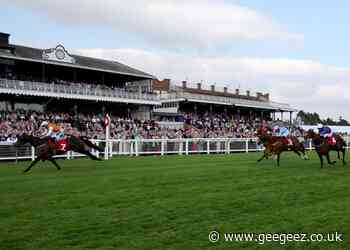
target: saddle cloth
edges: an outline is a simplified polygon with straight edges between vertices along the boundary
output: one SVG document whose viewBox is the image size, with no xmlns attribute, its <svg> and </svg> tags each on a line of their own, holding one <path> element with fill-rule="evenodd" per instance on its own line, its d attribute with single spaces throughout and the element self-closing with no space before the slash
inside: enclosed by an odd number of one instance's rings
<svg viewBox="0 0 350 250">
<path fill-rule="evenodd" d="M 334 145 L 336 144 L 336 139 L 332 136 L 327 138 L 327 142 L 328 144 L 333 146 Z"/>
<path fill-rule="evenodd" d="M 68 147 L 68 141 L 65 137 L 64 139 L 59 139 L 61 140 L 55 141 L 51 140 L 49 141 L 50 147 L 56 150 L 61 152 L 65 152 L 69 150 Z"/>
</svg>

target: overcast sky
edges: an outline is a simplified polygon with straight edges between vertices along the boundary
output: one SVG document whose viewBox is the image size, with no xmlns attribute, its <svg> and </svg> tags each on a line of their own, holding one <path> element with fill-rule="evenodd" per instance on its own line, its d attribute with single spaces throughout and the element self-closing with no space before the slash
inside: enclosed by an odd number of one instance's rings
<svg viewBox="0 0 350 250">
<path fill-rule="evenodd" d="M 348 30 L 350 19 L 350 1 L 307 1 L 253 0 L 249 1 L 207 0 L 106 0 L 102 1 L 88 0 L 65 0 L 55 1 L 33 0 L 0 0 L 2 8 L 0 19 L 0 31 L 12 34 L 11 42 L 41 48 L 51 48 L 61 43 L 71 52 L 120 61 L 162 78 L 169 78 L 175 81 L 187 80 L 191 82 L 202 81 L 232 88 L 239 87 L 243 90 L 270 92 L 274 101 L 287 102 L 299 109 L 311 112 L 316 111 L 322 115 L 337 118 L 341 115 L 350 120 L 350 73 L 349 48 L 350 34 Z"/>
</svg>

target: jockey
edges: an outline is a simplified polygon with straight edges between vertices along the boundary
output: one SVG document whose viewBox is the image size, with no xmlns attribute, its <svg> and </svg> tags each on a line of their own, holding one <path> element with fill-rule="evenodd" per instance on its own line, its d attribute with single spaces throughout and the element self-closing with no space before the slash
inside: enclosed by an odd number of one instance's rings
<svg viewBox="0 0 350 250">
<path fill-rule="evenodd" d="M 289 135 L 289 129 L 286 127 L 281 127 L 279 130 L 279 136 L 284 137 L 288 137 Z"/>
<path fill-rule="evenodd" d="M 51 138 L 56 145 L 59 150 L 65 150 L 65 145 L 64 136 L 64 129 L 57 124 L 51 121 L 49 122 L 44 121 L 43 123 L 42 121 L 41 127 L 46 127 L 48 130 L 46 136 Z"/>
<path fill-rule="evenodd" d="M 54 139 L 56 141 L 58 141 L 64 137 L 64 130 L 59 125 L 55 123 L 50 121 L 49 123 L 45 121 L 43 123 L 42 121 L 41 127 L 47 127 L 48 131 L 46 135 L 47 136 Z"/>
<path fill-rule="evenodd" d="M 278 136 L 284 138 L 286 143 L 289 145 L 292 145 L 293 143 L 291 139 L 289 137 L 289 129 L 285 126 L 281 126 L 280 128 L 277 124 L 276 126 L 274 126 L 273 130 L 276 136 Z"/>
<path fill-rule="evenodd" d="M 324 138 L 328 140 L 326 141 L 330 144 L 335 144 L 335 140 L 333 136 L 333 133 L 330 127 L 329 126 L 321 125 L 323 124 L 319 124 L 318 123 L 317 128 L 319 132 L 319 135 Z"/>
</svg>

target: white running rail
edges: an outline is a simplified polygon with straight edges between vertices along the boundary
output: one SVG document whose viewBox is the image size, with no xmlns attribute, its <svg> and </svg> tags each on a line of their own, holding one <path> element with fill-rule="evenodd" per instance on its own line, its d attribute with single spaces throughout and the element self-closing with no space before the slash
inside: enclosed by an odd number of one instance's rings
<svg viewBox="0 0 350 250">
<path fill-rule="evenodd" d="M 104 152 L 91 151 L 92 153 L 99 157 L 103 157 L 105 159 L 109 159 L 115 156 L 129 156 L 152 155 L 168 155 L 175 154 L 180 155 L 203 154 L 228 154 L 236 152 L 245 152 L 245 153 L 262 151 L 263 147 L 257 143 L 257 138 L 197 138 L 193 139 L 155 139 L 113 140 L 108 140 L 108 143 L 104 140 L 91 140 L 104 149 Z M 11 160 L 26 159 L 35 160 L 35 151 L 33 147 L 27 146 L 15 147 L 10 143 L 0 143 L 0 160 Z M 67 153 L 56 157 L 61 158 L 72 159 L 76 157 L 80 157 L 83 155 L 72 152 Z M 310 150 L 314 149 L 311 141 L 304 141 L 305 149 Z M 350 140 L 347 138 L 347 149 L 349 149 Z"/>
</svg>

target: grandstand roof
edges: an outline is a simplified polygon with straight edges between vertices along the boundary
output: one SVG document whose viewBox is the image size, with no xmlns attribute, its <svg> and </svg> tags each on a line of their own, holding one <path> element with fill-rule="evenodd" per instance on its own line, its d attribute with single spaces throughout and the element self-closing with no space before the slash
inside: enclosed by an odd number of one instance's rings
<svg viewBox="0 0 350 250">
<path fill-rule="evenodd" d="M 14 48 L 12 53 L 10 52 L 0 51 L 0 57 L 18 60 L 30 61 L 43 63 L 48 64 L 52 64 L 65 66 L 69 67 L 100 71 L 131 76 L 148 79 L 156 78 L 150 74 L 144 72 L 121 63 L 114 61 L 110 60 L 106 60 L 76 55 L 69 54 L 64 50 L 65 53 L 74 60 L 74 63 L 70 63 L 65 61 L 51 60 L 45 59 L 43 55 L 46 53 L 50 53 L 56 49 L 47 49 L 49 50 L 27 47 L 19 45 L 9 45 Z M 55 48 L 58 48 L 59 46 L 64 47 L 60 45 Z"/>
</svg>

